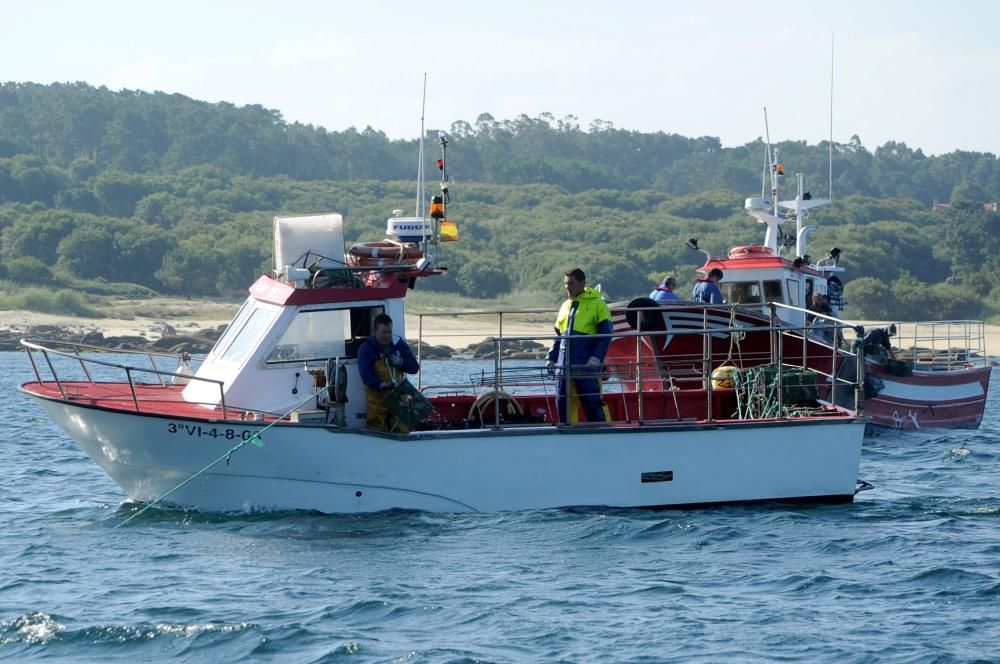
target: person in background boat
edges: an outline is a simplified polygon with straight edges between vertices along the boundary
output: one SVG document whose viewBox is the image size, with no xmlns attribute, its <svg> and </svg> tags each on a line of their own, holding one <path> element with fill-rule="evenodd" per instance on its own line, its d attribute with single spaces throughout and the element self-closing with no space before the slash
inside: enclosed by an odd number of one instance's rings
<svg viewBox="0 0 1000 664">
<path fill-rule="evenodd" d="M 863 350 L 865 355 L 882 355 L 895 362 L 896 357 L 892 348 L 890 338 L 896 334 L 896 328 L 895 324 L 891 324 L 888 328 L 873 328 L 868 330 L 863 339 Z"/>
<path fill-rule="evenodd" d="M 816 336 L 828 343 L 832 342 L 834 337 L 833 330 L 830 326 L 832 322 L 825 318 L 819 317 L 809 313 L 806 318 L 807 322 Z M 811 297 L 811 302 L 809 308 L 811 312 L 828 316 L 834 316 L 833 310 L 825 294 L 814 292 Z"/>
<path fill-rule="evenodd" d="M 648 296 L 656 302 L 662 302 L 679 301 L 680 299 L 674 291 L 677 282 L 673 276 L 666 276 L 661 285 L 652 291 Z"/>
<path fill-rule="evenodd" d="M 405 379 L 405 374 L 416 374 L 419 370 L 419 365 L 412 351 L 404 339 L 393 336 L 393 322 L 390 316 L 383 313 L 375 317 L 373 323 L 373 332 L 362 345 L 358 353 L 359 372 L 365 387 L 367 399 L 366 418 L 366 428 L 383 432 L 408 433 L 410 429 L 393 417 L 384 402 L 394 388 Z"/>
<path fill-rule="evenodd" d="M 810 310 L 817 313 L 829 316 L 834 316 L 833 311 L 829 301 L 826 295 L 817 292 L 812 294 Z"/>
<path fill-rule="evenodd" d="M 564 274 L 564 285 L 568 299 L 561 306 L 555 325 L 556 338 L 548 355 L 546 366 L 557 375 L 556 396 L 559 423 L 577 423 L 580 406 L 589 422 L 606 422 L 609 418 L 601 394 L 601 376 L 603 372 L 603 362 L 610 343 L 610 337 L 596 337 L 592 335 L 609 335 L 612 331 L 610 310 L 597 291 L 586 286 L 586 276 L 581 268 L 572 268 Z"/>
<path fill-rule="evenodd" d="M 692 301 L 710 304 L 723 304 L 724 300 L 720 289 L 718 283 L 723 277 L 723 272 L 717 268 L 712 268 L 706 277 L 701 279 L 697 279 L 692 292 Z"/>
</svg>

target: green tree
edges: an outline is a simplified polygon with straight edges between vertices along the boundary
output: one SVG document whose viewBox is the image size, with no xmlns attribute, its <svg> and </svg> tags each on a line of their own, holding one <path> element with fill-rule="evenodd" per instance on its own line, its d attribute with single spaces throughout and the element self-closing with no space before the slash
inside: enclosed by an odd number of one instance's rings
<svg viewBox="0 0 1000 664">
<path fill-rule="evenodd" d="M 462 264 L 461 270 L 456 279 L 457 283 L 463 294 L 473 297 L 482 297 L 491 298 L 509 292 L 511 288 L 509 276 L 500 262 L 493 258 L 483 258 L 481 259 L 473 259 Z"/>
<path fill-rule="evenodd" d="M 105 277 L 111 261 L 106 260 L 114 247 L 112 232 L 105 226 L 92 223 L 78 227 L 61 240 L 57 248 L 58 262 L 57 266 L 60 271 L 70 277 L 78 277 L 86 279 Z"/>
</svg>

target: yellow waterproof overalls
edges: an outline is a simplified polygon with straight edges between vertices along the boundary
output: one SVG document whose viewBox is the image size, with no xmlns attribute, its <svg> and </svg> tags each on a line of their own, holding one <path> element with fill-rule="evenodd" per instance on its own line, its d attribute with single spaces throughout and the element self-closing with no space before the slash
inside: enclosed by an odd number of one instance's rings
<svg viewBox="0 0 1000 664">
<path fill-rule="evenodd" d="M 384 402 L 386 397 L 392 393 L 392 387 L 382 390 L 374 389 L 366 385 L 366 427 L 371 430 L 393 433 L 406 434 L 410 431 L 406 425 L 393 416 Z M 386 357 L 382 357 L 374 363 L 373 372 L 380 381 L 394 386 L 399 383 L 398 370 L 390 365 Z"/>
</svg>

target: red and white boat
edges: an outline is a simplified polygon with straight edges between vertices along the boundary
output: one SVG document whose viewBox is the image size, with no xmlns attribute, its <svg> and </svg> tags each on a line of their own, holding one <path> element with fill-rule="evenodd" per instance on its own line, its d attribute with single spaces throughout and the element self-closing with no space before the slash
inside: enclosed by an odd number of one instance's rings
<svg viewBox="0 0 1000 664">
<path fill-rule="evenodd" d="M 687 244 L 707 256 L 700 273 L 719 268 L 724 276 L 720 284 L 727 305 L 709 306 L 687 302 L 657 303 L 645 297 L 612 306 L 617 333 L 635 330 L 641 316 L 643 329 L 658 333 L 637 346 L 635 340 L 617 339 L 612 343 L 611 362 L 643 362 L 642 390 L 657 390 L 677 377 L 690 374 L 692 365 L 716 368 L 725 364 L 741 368 L 771 361 L 772 353 L 764 337 L 729 333 L 726 328 L 786 325 L 798 328 L 783 335 L 786 354 L 798 354 L 805 365 L 828 373 L 854 369 L 840 364 L 835 350 L 863 337 L 865 329 L 857 325 L 846 337 L 829 326 L 839 323 L 844 305 L 839 250 L 835 249 L 824 259 L 813 263 L 808 255 L 807 238 L 817 227 L 804 225 L 809 210 L 831 201 L 812 199 L 803 189 L 802 175 L 797 176 L 798 192 L 793 200 L 780 201 L 784 172 L 776 151 L 771 164 L 771 200 L 748 198 L 744 208 L 766 228 L 764 243 L 731 248 L 725 258 L 713 258 L 692 240 Z M 863 364 L 866 376 L 864 411 L 875 425 L 896 428 L 977 428 L 983 418 L 992 364 L 985 352 L 984 325 L 981 321 L 935 321 L 895 324 L 894 362 L 886 353 L 869 347 Z M 807 308 L 814 293 L 826 294 L 834 315 L 813 314 Z M 678 331 L 713 330 L 710 345 Z M 784 232 L 785 224 L 795 224 L 795 236 Z M 784 253 L 795 248 L 791 258 Z"/>
<path fill-rule="evenodd" d="M 465 384 L 424 392 L 435 411 L 408 434 L 379 433 L 365 429 L 365 395 L 358 371 L 358 350 L 378 313 L 388 312 L 403 335 L 405 295 L 418 279 L 434 277 L 441 219 L 415 219 L 419 237 L 400 236 L 401 216 L 389 220 L 391 244 L 345 254 L 340 214 L 275 219 L 275 273 L 257 279 L 239 313 L 195 372 L 160 370 L 154 361 L 141 367 L 105 359 L 79 344 L 63 348 L 42 340 L 24 340 L 37 378 L 21 387 L 134 500 L 216 511 L 274 508 L 341 513 L 403 508 L 446 512 L 511 510 L 568 506 L 660 507 L 779 500 L 848 502 L 855 496 L 865 420 L 854 410 L 824 402 L 830 388 L 825 384 L 804 403 L 760 383 L 761 393 L 779 407 L 753 411 L 737 389 L 706 383 L 692 389 L 605 393 L 608 423 L 556 424 L 553 379 L 541 365 L 511 367 L 499 351 L 492 370 Z M 358 259 L 380 260 L 373 250 L 385 248 L 400 259 L 389 264 L 352 265 Z M 832 379 L 843 396 L 854 394 L 858 381 Z M 777 376 L 794 374 L 795 357 L 787 357 Z M 496 337 L 497 350 L 525 338 Z M 781 331 L 760 329 L 751 333 L 775 340 Z"/>
</svg>

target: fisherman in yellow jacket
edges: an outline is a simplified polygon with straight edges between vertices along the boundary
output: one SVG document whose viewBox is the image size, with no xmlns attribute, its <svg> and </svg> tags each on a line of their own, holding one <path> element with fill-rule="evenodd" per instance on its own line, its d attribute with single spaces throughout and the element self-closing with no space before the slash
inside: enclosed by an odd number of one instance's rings
<svg viewBox="0 0 1000 664">
<path fill-rule="evenodd" d="M 589 422 L 605 422 L 608 418 L 602 399 L 600 383 L 604 360 L 611 337 L 596 337 L 592 335 L 608 335 L 612 332 L 611 315 L 608 307 L 596 290 L 586 287 L 586 275 L 581 268 L 573 268 L 564 274 L 564 285 L 568 298 L 562 305 L 556 320 L 555 331 L 558 335 L 548 355 L 547 366 L 556 372 L 557 378 L 556 394 L 558 415 L 560 423 L 576 423 L 578 407 L 582 407 Z"/>
<path fill-rule="evenodd" d="M 366 424 L 368 429 L 384 432 L 408 434 L 410 428 L 393 417 L 385 403 L 386 398 L 405 378 L 405 374 L 413 374 L 419 372 L 419 365 L 405 339 L 393 336 L 393 321 L 387 314 L 381 313 L 373 319 L 373 332 L 360 348 L 358 354 L 358 366 L 360 375 L 365 386 L 367 400 L 366 411 Z"/>
</svg>

